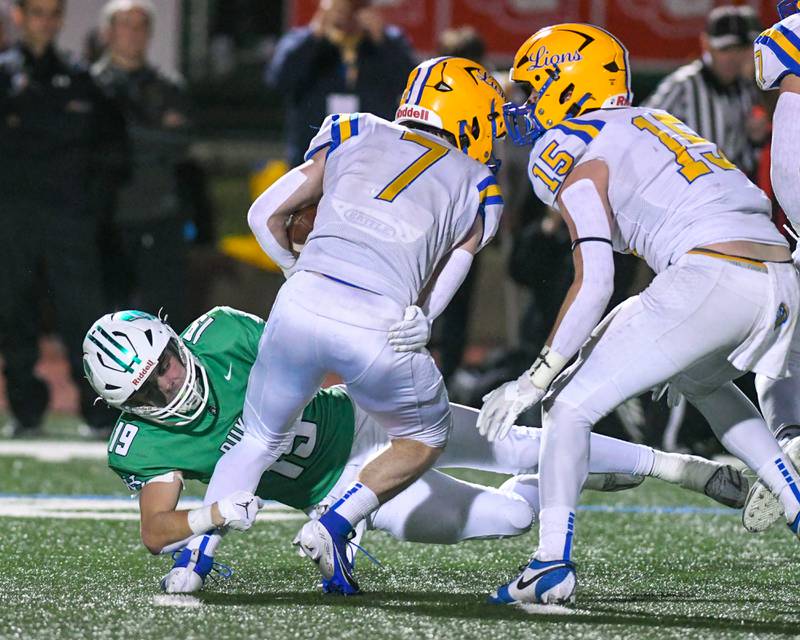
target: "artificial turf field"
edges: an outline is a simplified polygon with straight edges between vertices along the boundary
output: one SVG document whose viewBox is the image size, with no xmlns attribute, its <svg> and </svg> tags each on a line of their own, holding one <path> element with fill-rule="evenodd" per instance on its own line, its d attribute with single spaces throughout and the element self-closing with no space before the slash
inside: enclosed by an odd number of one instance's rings
<svg viewBox="0 0 800 640">
<path fill-rule="evenodd" d="M 535 638 L 737 638 L 800 637 L 800 546 L 782 525 L 756 537 L 740 528 L 739 512 L 719 507 L 709 500 L 649 479 L 637 490 L 612 494 L 587 493 L 578 516 L 576 549 L 580 581 L 576 609 L 549 613 L 483 604 L 486 593 L 513 575 L 535 546 L 535 532 L 516 539 L 471 542 L 441 547 L 397 542 L 381 532 L 369 532 L 362 544 L 384 563 L 381 568 L 359 559 L 358 574 L 366 595 L 348 598 L 324 596 L 316 590 L 317 569 L 296 555 L 289 542 L 303 521 L 301 513 L 274 508 L 248 534 L 231 534 L 219 548 L 216 559 L 235 568 L 232 579 L 211 584 L 197 597 L 161 596 L 157 582 L 172 564 L 166 557 L 151 557 L 139 542 L 135 506 L 121 482 L 98 460 L 67 459 L 49 462 L 9 451 L 10 441 L 0 441 L 0 556 L 5 564 L 0 574 L 0 638 L 117 638 L 172 639 L 395 638 L 476 639 Z M 461 477 L 498 483 L 500 476 L 459 473 Z M 201 485 L 194 485 L 189 492 L 199 496 Z"/>
</svg>

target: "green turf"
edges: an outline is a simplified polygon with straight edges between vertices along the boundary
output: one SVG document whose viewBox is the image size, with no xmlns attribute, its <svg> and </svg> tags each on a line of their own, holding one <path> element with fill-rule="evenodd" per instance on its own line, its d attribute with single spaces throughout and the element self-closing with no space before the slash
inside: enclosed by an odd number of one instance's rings
<svg viewBox="0 0 800 640">
<path fill-rule="evenodd" d="M 260 523 L 251 533 L 229 535 L 216 556 L 236 568 L 234 577 L 205 591 L 199 609 L 163 608 L 154 605 L 158 579 L 170 568 L 168 559 L 149 556 L 139 542 L 137 522 L 0 518 L 0 553 L 7 564 L 0 576 L 0 638 L 144 638 L 151 640 L 182 638 L 214 639 L 389 638 L 483 639 L 508 638 L 762 638 L 794 635 L 800 620 L 800 587 L 795 570 L 800 548 L 782 526 L 757 537 L 742 531 L 735 511 L 731 515 L 611 513 L 579 512 L 576 552 L 580 582 L 577 609 L 570 615 L 531 615 L 516 609 L 482 604 L 487 592 L 513 574 L 535 545 L 535 535 L 500 541 L 474 541 L 455 546 L 437 547 L 397 542 L 383 533 L 368 533 L 364 545 L 385 563 L 381 568 L 361 560 L 358 574 L 367 595 L 349 598 L 323 596 L 316 591 L 317 573 L 311 565 L 295 555 L 289 543 L 301 521 Z M 2 492 L 124 493 L 122 484 L 97 462 L 46 463 L 0 458 Z M 607 505 L 713 505 L 711 501 L 650 480 L 633 492 L 587 495 L 587 503 Z"/>
</svg>

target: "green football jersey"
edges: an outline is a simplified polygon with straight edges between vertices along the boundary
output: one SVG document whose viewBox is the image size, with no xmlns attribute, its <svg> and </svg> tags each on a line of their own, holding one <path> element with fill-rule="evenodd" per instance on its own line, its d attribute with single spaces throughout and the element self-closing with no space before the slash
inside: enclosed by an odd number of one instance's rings
<svg viewBox="0 0 800 640">
<path fill-rule="evenodd" d="M 179 469 L 185 478 L 209 483 L 218 459 L 243 436 L 242 412 L 249 374 L 256 357 L 265 322 L 259 318 L 228 307 L 216 307 L 196 320 L 180 335 L 188 348 L 205 368 L 210 388 L 209 399 L 204 413 L 189 424 L 179 427 L 159 425 L 129 413 L 122 413 L 110 437 L 108 448 L 108 464 L 132 491 L 138 491 L 150 479 Z M 257 490 L 259 496 L 302 509 L 315 505 L 327 495 L 339 478 L 350 454 L 354 432 L 354 410 L 350 399 L 343 389 L 335 387 L 319 391 L 304 411 L 290 452 L 285 454 L 263 475 Z"/>
</svg>

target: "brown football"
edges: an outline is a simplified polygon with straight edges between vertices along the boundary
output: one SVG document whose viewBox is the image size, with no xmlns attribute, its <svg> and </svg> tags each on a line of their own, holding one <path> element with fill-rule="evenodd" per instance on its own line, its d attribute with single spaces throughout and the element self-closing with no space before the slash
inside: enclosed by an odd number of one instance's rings
<svg viewBox="0 0 800 640">
<path fill-rule="evenodd" d="M 292 252 L 297 256 L 303 248 L 309 235 L 313 228 L 317 210 L 317 205 L 313 204 L 298 210 L 288 218 L 286 228 L 291 247 Z"/>
</svg>

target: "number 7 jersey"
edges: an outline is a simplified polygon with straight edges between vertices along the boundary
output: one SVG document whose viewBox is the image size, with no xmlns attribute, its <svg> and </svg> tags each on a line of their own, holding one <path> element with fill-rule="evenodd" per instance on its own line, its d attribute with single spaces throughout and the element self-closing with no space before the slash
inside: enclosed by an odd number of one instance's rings
<svg viewBox="0 0 800 640">
<path fill-rule="evenodd" d="M 557 207 L 558 194 L 566 178 L 575 167 L 591 160 L 603 160 L 609 171 L 608 197 L 613 215 L 612 239 L 614 250 L 623 253 L 634 253 L 645 260 L 656 273 L 660 272 L 692 248 L 718 242 L 746 240 L 771 244 L 786 244 L 770 220 L 771 206 L 767 197 L 710 142 L 702 138 L 666 111 L 636 107 L 594 110 L 578 118 L 567 120 L 549 130 L 534 145 L 529 161 L 528 176 L 538 197 L 548 205 Z"/>
<path fill-rule="evenodd" d="M 327 155 L 323 184 L 323 196 L 318 206 L 314 227 L 299 258 L 297 268 L 321 273 L 393 299 L 403 307 L 418 303 L 420 294 L 440 260 L 467 236 L 477 217 L 483 217 L 484 229 L 481 247 L 491 239 L 497 230 L 503 202 L 497 182 L 490 170 L 438 136 L 390 122 L 369 114 L 355 113 L 329 115 L 310 145 L 306 160 L 322 150 Z"/>
</svg>

